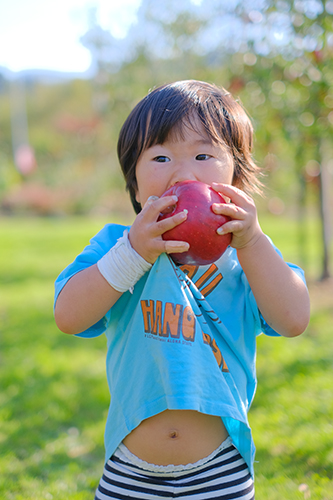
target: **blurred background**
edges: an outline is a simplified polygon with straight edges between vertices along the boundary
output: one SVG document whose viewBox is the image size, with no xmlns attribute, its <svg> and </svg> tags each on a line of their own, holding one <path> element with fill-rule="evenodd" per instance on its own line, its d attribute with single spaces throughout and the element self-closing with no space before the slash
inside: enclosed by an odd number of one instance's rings
<svg viewBox="0 0 333 500">
<path fill-rule="evenodd" d="M 96 1 L 90 4 L 76 0 L 64 1 L 14 0 L 1 6 L 0 27 L 0 214 L 5 215 L 37 215 L 108 214 L 115 209 L 132 215 L 116 157 L 116 142 L 120 126 L 134 105 L 153 87 L 172 80 L 192 78 L 206 80 L 225 87 L 241 100 L 251 116 L 255 129 L 254 157 L 265 170 L 266 197 L 258 202 L 260 209 L 273 214 L 297 218 L 300 257 L 306 267 L 307 230 L 309 218 L 319 216 L 319 267 L 316 271 L 318 279 L 329 275 L 331 230 L 333 154 L 333 1 L 315 0 L 294 1 L 290 0 L 127 0 L 123 2 Z"/>
<path fill-rule="evenodd" d="M 53 320 L 53 281 L 106 222 L 132 223 L 134 217 L 115 152 L 119 129 L 132 108 L 151 88 L 170 81 L 195 78 L 226 87 L 249 111 L 255 130 L 254 159 L 264 170 L 265 196 L 256 199 L 261 225 L 288 260 L 305 268 L 312 304 L 310 327 L 301 337 L 293 339 L 258 337 L 258 391 L 249 415 L 257 448 L 255 468 L 257 497 L 261 500 L 329 500 L 333 498 L 333 283 L 332 274 L 333 144 L 333 0 L 0 0 L 0 498 L 6 500 L 91 500 L 102 473 L 104 454 L 103 433 L 110 398 L 105 377 L 105 337 L 86 341 L 59 333 Z"/>
</svg>

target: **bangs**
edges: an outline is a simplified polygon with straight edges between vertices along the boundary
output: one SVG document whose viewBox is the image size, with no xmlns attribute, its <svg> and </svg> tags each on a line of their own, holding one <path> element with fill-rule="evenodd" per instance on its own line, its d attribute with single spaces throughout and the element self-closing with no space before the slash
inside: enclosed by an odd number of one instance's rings
<svg viewBox="0 0 333 500">
<path fill-rule="evenodd" d="M 219 144 L 230 153 L 233 158 L 235 170 L 233 183 L 248 193 L 261 191 L 258 177 L 260 170 L 253 160 L 251 154 L 253 143 L 253 129 L 251 121 L 240 103 L 234 99 L 227 90 L 205 82 L 193 80 L 186 80 L 162 86 L 154 89 L 136 105 L 124 123 L 119 136 L 117 150 L 120 163 L 126 182 L 126 186 L 130 194 L 131 200 L 136 213 L 140 212 L 141 206 L 136 200 L 136 166 L 142 153 L 147 149 L 157 144 L 163 145 L 167 140 L 177 141 L 185 138 L 186 130 L 190 129 L 201 135 L 205 133 L 212 143 Z"/>
<path fill-rule="evenodd" d="M 208 138 L 215 143 L 226 144 L 230 143 L 231 134 L 229 118 L 223 105 L 218 99 L 214 99 L 211 95 L 207 96 L 198 88 L 192 89 L 181 87 L 177 84 L 157 89 L 146 97 L 146 103 L 149 108 L 147 113 L 143 112 L 142 117 L 147 122 L 141 124 L 140 129 L 145 131 L 141 139 L 142 151 L 143 151 L 157 144 L 162 144 L 168 140 L 184 140 L 185 134 L 187 129 L 191 129 L 199 134 L 204 130 Z"/>
</svg>

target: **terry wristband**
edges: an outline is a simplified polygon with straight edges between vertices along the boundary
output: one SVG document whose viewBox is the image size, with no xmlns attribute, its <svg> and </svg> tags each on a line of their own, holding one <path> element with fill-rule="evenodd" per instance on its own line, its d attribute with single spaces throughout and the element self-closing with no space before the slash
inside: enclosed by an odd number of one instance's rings
<svg viewBox="0 0 333 500">
<path fill-rule="evenodd" d="M 118 239 L 117 243 L 97 262 L 97 266 L 100 272 L 107 282 L 116 290 L 122 293 L 128 290 L 132 293 L 135 284 L 152 266 L 135 251 L 131 245 L 128 236 L 128 231 L 125 230 L 122 237 Z"/>
</svg>

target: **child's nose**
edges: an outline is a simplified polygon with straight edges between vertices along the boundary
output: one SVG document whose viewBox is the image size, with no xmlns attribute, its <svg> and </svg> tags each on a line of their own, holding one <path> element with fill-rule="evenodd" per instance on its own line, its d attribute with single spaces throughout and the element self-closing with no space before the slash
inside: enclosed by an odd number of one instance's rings
<svg viewBox="0 0 333 500">
<path fill-rule="evenodd" d="M 170 187 L 176 184 L 177 183 L 182 182 L 188 180 L 198 180 L 195 170 L 188 165 L 186 164 L 180 164 L 176 170 L 174 171 L 174 175 L 172 176 L 171 183 Z"/>
</svg>

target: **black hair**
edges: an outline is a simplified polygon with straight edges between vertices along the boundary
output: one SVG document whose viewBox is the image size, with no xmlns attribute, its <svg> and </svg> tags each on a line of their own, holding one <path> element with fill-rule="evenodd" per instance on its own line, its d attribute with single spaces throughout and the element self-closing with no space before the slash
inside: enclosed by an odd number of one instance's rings
<svg viewBox="0 0 333 500">
<path fill-rule="evenodd" d="M 117 151 L 119 160 L 134 209 L 137 214 L 141 211 L 141 205 L 136 200 L 137 183 L 136 178 L 136 166 L 141 154 L 147 149 L 156 144 L 163 144 L 169 137 L 171 133 L 181 138 L 186 126 L 194 129 L 198 123 L 202 126 L 210 139 L 215 143 L 219 143 L 227 148 L 234 161 L 234 173 L 233 184 L 247 192 L 261 192 L 261 183 L 259 179 L 260 169 L 254 162 L 251 155 L 253 143 L 253 129 L 252 124 L 242 105 L 226 90 L 209 83 L 193 80 L 186 80 L 164 85 L 153 90 L 135 106 L 123 125 L 119 135 Z"/>
</svg>

